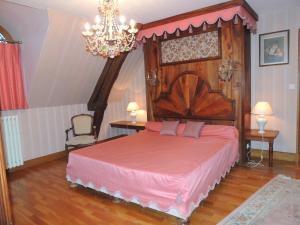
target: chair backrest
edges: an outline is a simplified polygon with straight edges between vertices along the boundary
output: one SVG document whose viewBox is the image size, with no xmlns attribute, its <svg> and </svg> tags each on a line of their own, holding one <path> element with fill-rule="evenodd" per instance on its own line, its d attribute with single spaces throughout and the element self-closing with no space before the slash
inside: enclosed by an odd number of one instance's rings
<svg viewBox="0 0 300 225">
<path fill-rule="evenodd" d="M 72 126 L 73 130 L 73 134 L 76 136 L 81 135 L 92 135 L 93 133 L 93 128 L 92 130 L 93 124 L 93 116 L 92 116 L 88 114 L 82 114 L 74 116 L 71 119 Z"/>
</svg>

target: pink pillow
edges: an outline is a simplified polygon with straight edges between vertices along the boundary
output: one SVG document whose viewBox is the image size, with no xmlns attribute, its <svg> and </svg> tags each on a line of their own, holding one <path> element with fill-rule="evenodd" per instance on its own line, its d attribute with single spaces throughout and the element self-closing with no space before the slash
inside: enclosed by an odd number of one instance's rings
<svg viewBox="0 0 300 225">
<path fill-rule="evenodd" d="M 187 122 L 185 126 L 185 128 L 183 132 L 183 136 L 188 137 L 199 138 L 200 134 L 201 131 L 204 126 L 205 123 L 204 122 L 188 121 Z"/>
<path fill-rule="evenodd" d="M 148 121 L 145 126 L 146 130 L 149 131 L 156 132 L 160 132 L 160 131 L 162 127 L 162 122 Z"/>
<path fill-rule="evenodd" d="M 186 123 L 180 123 L 177 128 L 177 135 L 179 136 L 183 136 L 184 128 L 185 130 Z"/>
<path fill-rule="evenodd" d="M 235 126 L 217 125 L 205 125 L 202 130 L 201 133 L 201 137 L 204 136 L 215 136 L 224 138 L 229 139 L 234 139 L 238 138 L 238 131 Z"/>
<path fill-rule="evenodd" d="M 160 132 L 161 135 L 167 135 L 176 136 L 177 134 L 177 128 L 179 124 L 179 121 L 164 121 L 163 120 L 162 125 Z"/>
</svg>

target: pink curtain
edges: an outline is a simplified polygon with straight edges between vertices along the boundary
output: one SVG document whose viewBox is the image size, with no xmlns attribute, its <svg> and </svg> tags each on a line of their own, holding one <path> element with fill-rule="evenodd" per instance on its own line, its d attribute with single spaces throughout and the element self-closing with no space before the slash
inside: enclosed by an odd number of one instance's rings
<svg viewBox="0 0 300 225">
<path fill-rule="evenodd" d="M 22 68 L 20 60 L 20 46 L 17 44 L 0 43 L 0 110 L 4 111 L 5 110 L 9 110 L 22 109 L 27 108 L 27 103 L 24 91 L 24 87 L 22 73 Z"/>
</svg>

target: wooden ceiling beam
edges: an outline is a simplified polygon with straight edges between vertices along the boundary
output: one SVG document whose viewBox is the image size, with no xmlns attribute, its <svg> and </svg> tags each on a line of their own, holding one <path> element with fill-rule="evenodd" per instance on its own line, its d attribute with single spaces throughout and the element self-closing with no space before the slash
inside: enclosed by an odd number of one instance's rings
<svg viewBox="0 0 300 225">
<path fill-rule="evenodd" d="M 97 136 L 98 136 L 102 122 L 105 110 L 107 107 L 107 101 L 114 83 L 118 76 L 121 68 L 128 54 L 128 52 L 124 52 L 119 55 L 119 56 L 112 59 L 108 58 L 106 63 L 95 87 L 92 95 L 88 103 L 88 110 L 93 111 L 95 111 L 94 116 L 94 126 L 96 126 L 96 130 Z"/>
</svg>

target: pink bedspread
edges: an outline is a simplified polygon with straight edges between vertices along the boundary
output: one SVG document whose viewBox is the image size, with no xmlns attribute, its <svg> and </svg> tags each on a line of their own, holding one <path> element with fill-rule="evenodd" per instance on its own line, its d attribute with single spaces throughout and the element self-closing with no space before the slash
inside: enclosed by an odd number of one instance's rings
<svg viewBox="0 0 300 225">
<path fill-rule="evenodd" d="M 92 146 L 79 150 L 70 153 L 67 168 L 67 178 L 75 183 L 78 178 L 85 185 L 92 183 L 95 189 L 105 188 L 110 194 L 120 193 L 123 199 L 130 201 L 134 198 L 143 206 L 155 205 L 161 211 L 167 212 L 171 210 L 177 210 L 176 216 L 186 219 L 202 199 L 206 197 L 208 192 L 230 169 L 238 159 L 238 142 L 237 138 L 228 139 L 214 136 L 205 136 L 198 139 L 179 136 L 161 136 L 158 132 L 144 131 L 131 136 Z"/>
</svg>

